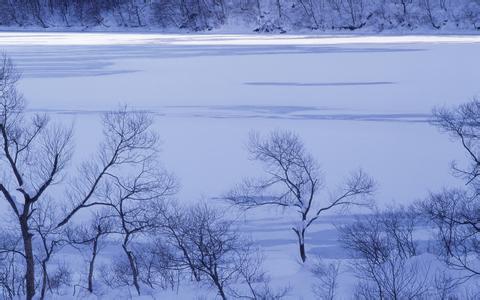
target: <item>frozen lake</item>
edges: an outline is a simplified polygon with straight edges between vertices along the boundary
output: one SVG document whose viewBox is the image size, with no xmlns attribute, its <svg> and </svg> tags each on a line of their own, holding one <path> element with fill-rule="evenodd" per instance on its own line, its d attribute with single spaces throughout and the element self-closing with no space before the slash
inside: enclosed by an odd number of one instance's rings
<svg viewBox="0 0 480 300">
<path fill-rule="evenodd" d="M 24 74 L 20 86 L 33 111 L 45 110 L 58 119 L 75 123 L 79 157 L 92 151 L 101 134 L 98 124 L 98 111 L 115 109 L 120 103 L 152 111 L 157 115 L 156 124 L 163 141 L 163 162 L 181 179 L 182 191 L 179 197 L 187 201 L 220 195 L 245 175 L 254 175 L 258 169 L 248 161 L 244 143 L 250 130 L 266 132 L 272 129 L 290 129 L 299 133 L 323 167 L 329 187 L 333 189 L 350 170 L 361 167 L 375 178 L 379 185 L 377 199 L 380 204 L 411 202 L 444 185 L 456 184 L 449 172 L 449 161 L 464 157 L 459 147 L 427 123 L 431 109 L 436 105 L 454 105 L 467 101 L 480 93 L 478 74 L 480 67 L 480 36 L 409 37 L 287 36 L 210 35 L 184 36 L 180 35 L 73 33 L 0 33 L 0 50 L 9 54 Z"/>
</svg>

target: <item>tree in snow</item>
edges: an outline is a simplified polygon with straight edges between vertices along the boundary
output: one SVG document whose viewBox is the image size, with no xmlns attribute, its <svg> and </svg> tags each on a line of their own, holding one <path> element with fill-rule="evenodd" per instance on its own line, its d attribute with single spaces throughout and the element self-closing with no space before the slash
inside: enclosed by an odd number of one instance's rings
<svg viewBox="0 0 480 300">
<path fill-rule="evenodd" d="M 20 77 L 19 73 L 15 69 L 10 59 L 5 56 L 0 59 L 0 142 L 1 148 L 0 159 L 0 185 L 1 199 L 7 202 L 17 220 L 23 242 L 23 252 L 25 259 L 26 269 L 25 274 L 27 299 L 32 299 L 35 293 L 35 261 L 33 239 L 34 233 L 32 226 L 32 216 L 39 202 L 43 200 L 48 188 L 58 182 L 71 156 L 72 150 L 71 140 L 72 134 L 70 129 L 51 124 L 46 115 L 34 115 L 29 120 L 25 114 L 25 103 L 22 97 L 16 89 L 16 84 Z"/>
<path fill-rule="evenodd" d="M 322 214 L 335 208 L 356 205 L 369 205 L 371 201 L 370 196 L 374 189 L 374 181 L 361 170 L 355 173 L 346 181 L 339 194 L 325 201 L 321 201 L 319 192 L 323 184 L 323 179 L 318 165 L 314 158 L 307 152 L 303 143 L 296 134 L 286 131 L 274 131 L 265 139 L 256 134 L 251 134 L 248 146 L 251 159 L 261 163 L 267 176 L 259 179 L 246 179 L 226 196 L 226 199 L 241 207 L 248 208 L 270 205 L 291 209 L 297 212 L 300 218 L 297 224 L 291 228 L 297 236 L 301 260 L 306 261 L 305 238 L 307 230 Z"/>
<path fill-rule="evenodd" d="M 128 262 L 127 273 L 123 272 L 123 276 L 129 274 L 131 279 L 126 282 L 134 286 L 140 296 L 140 273 L 138 263 L 137 251 L 135 247 L 135 239 L 145 234 L 154 229 L 158 215 L 156 213 L 154 208 L 159 205 L 168 197 L 176 193 L 177 187 L 175 178 L 155 164 L 154 158 L 150 156 L 127 174 L 112 176 L 111 180 L 105 182 L 98 192 L 98 198 L 103 199 L 102 205 L 108 208 L 110 214 L 115 224 L 112 232 L 122 236 L 122 249 Z"/>
<path fill-rule="evenodd" d="M 88 223 L 70 227 L 66 229 L 65 237 L 70 245 L 77 249 L 82 253 L 86 252 L 86 247 L 89 252 L 86 256 L 87 257 L 86 261 L 88 266 L 86 283 L 87 283 L 86 289 L 92 294 L 94 290 L 94 278 L 95 266 L 97 258 L 104 246 L 104 239 L 113 232 L 113 228 L 114 224 L 113 219 L 106 209 L 94 213 L 91 219 Z"/>
<path fill-rule="evenodd" d="M 464 281 L 473 278 L 480 278 L 480 222 L 478 215 L 480 208 L 478 196 L 472 194 L 465 190 L 457 189 L 446 189 L 441 192 L 434 193 L 424 201 L 420 203 L 421 210 L 426 217 L 434 226 L 437 245 L 436 252 L 445 263 L 453 270 L 460 271 L 455 273 L 458 282 Z"/>
<path fill-rule="evenodd" d="M 333 263 L 324 263 L 320 257 L 316 259 L 313 265 L 312 272 L 316 279 L 316 282 L 313 284 L 312 289 L 315 295 L 318 299 L 327 300 L 334 300 L 336 296 L 339 285 L 338 283 L 339 279 L 341 263 L 339 262 Z"/>
<path fill-rule="evenodd" d="M 430 286 L 430 266 L 428 261 L 418 257 L 419 252 L 418 244 L 413 237 L 414 231 L 419 221 L 418 214 L 413 210 L 400 208 L 376 212 L 372 215 L 360 216 L 353 223 L 340 227 L 340 241 L 345 249 L 352 255 L 351 265 L 359 281 L 356 291 L 355 299 L 422 299 L 427 296 Z"/>
<path fill-rule="evenodd" d="M 51 201 L 63 208 L 63 212 L 51 218 L 57 221 L 54 227 L 49 225 L 49 231 L 57 231 L 67 224 L 82 210 L 94 207 L 105 206 L 116 214 L 120 230 L 125 236 L 125 250 L 128 255 L 127 245 L 134 233 L 147 226 L 145 218 L 148 214 L 147 201 L 157 201 L 171 191 L 171 181 L 162 168 L 158 167 L 158 137 L 151 129 L 152 119 L 146 112 L 132 111 L 125 108 L 104 114 L 102 121 L 104 137 L 95 155 L 80 165 L 76 173 L 69 177 L 71 181 L 62 181 L 66 176 L 65 172 L 73 152 L 71 127 L 52 124 L 46 115 L 30 114 L 25 111 L 25 102 L 15 86 L 20 76 L 9 59 L 5 55 L 0 61 L 0 198 L 10 206 L 9 211 L 16 221 L 23 246 L 19 251 L 25 259 L 25 293 L 28 300 L 33 299 L 36 292 L 35 261 L 35 243 L 42 242 L 40 231 L 46 228 L 41 224 L 36 224 L 34 216 Z M 62 193 L 60 188 L 52 189 L 53 186 L 62 183 L 67 193 Z"/>
<path fill-rule="evenodd" d="M 249 299 L 253 300 L 268 299 L 281 299 L 288 293 L 288 288 L 275 290 L 270 286 L 268 277 L 262 269 L 263 258 L 258 249 L 239 230 L 235 220 L 230 219 L 222 210 L 210 207 L 203 203 L 189 207 L 183 207 L 173 204 L 167 209 L 162 209 L 158 223 L 157 231 L 160 238 L 158 245 L 169 245 L 171 254 L 169 258 L 170 268 L 189 272 L 192 279 L 216 289 L 217 293 L 221 299 Z M 162 257 L 166 251 L 158 254 Z"/>
<path fill-rule="evenodd" d="M 466 155 L 467 164 L 461 167 L 457 162 L 452 162 L 452 169 L 455 175 L 466 182 L 466 189 L 446 189 L 438 193 L 434 193 L 426 200 L 419 204 L 425 216 L 433 223 L 436 230 L 437 240 L 440 249 L 439 253 L 448 266 L 456 270 L 463 271 L 462 279 L 480 278 L 480 220 L 479 216 L 480 208 L 480 200 L 479 196 L 480 188 L 480 99 L 476 99 L 452 109 L 444 108 L 438 108 L 434 110 L 432 124 L 436 126 L 442 131 L 448 134 L 461 145 Z"/>
<path fill-rule="evenodd" d="M 50 265 L 52 259 L 67 243 L 64 237 L 64 233 L 63 228 L 57 228 L 57 217 L 59 213 L 58 209 L 53 205 L 53 201 L 46 199 L 48 201 L 39 201 L 33 212 L 31 225 L 32 231 L 40 242 L 35 244 L 34 254 L 41 271 L 41 279 L 39 299 L 46 299 L 48 291 L 52 292 L 54 288 L 57 289 L 64 285 L 68 284 L 70 275 L 67 269 L 57 268 L 52 272 Z"/>
<path fill-rule="evenodd" d="M 24 295 L 24 255 L 21 249 L 21 238 L 12 233 L 12 230 L 7 230 L 6 226 L 0 230 L 0 299 L 13 299 L 22 295 Z"/>
</svg>

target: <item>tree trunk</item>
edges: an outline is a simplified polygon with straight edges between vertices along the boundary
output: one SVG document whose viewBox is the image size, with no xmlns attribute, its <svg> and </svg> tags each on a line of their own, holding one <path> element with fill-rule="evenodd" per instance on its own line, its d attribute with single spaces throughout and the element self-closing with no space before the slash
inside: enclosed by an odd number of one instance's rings
<svg viewBox="0 0 480 300">
<path fill-rule="evenodd" d="M 41 300 L 45 299 L 45 295 L 47 287 L 47 283 L 48 277 L 46 261 L 42 261 L 42 274 L 43 276 L 42 281 L 42 285 L 40 297 Z"/>
<path fill-rule="evenodd" d="M 222 299 L 223 300 L 227 300 L 227 298 L 222 286 L 218 280 L 217 278 L 213 278 L 214 282 L 217 287 L 218 291 L 219 294 Z"/>
<path fill-rule="evenodd" d="M 303 264 L 306 260 L 305 241 L 305 235 L 306 229 L 305 225 L 307 218 L 307 213 L 302 213 L 302 224 L 303 222 L 302 228 L 292 228 L 295 233 L 296 233 L 298 240 L 299 250 L 300 254 Z"/>
<path fill-rule="evenodd" d="M 140 295 L 140 287 L 138 281 L 138 271 L 136 266 L 135 259 L 132 253 L 132 252 L 127 249 L 126 245 L 124 245 L 122 246 L 128 258 L 130 266 L 132 273 L 133 284 L 135 287 L 137 291 L 138 295 Z"/>
<path fill-rule="evenodd" d="M 25 275 L 26 287 L 26 300 L 32 300 L 35 294 L 35 267 L 32 242 L 33 236 L 29 231 L 28 222 L 27 216 L 21 216 L 20 219 L 20 223 L 24 248 L 26 264 L 26 271 Z"/>
<path fill-rule="evenodd" d="M 306 228 L 302 228 L 301 230 L 296 228 L 292 228 L 292 229 L 295 233 L 297 235 L 299 248 L 300 256 L 302 260 L 302 262 L 305 262 L 306 261 L 305 242 L 305 234 Z M 306 219 L 305 215 L 304 214 L 303 219 L 304 223 Z"/>
<path fill-rule="evenodd" d="M 276 3 L 278 15 L 278 18 L 281 19 L 282 17 L 282 9 L 281 5 L 280 0 L 277 0 Z"/>
<path fill-rule="evenodd" d="M 305 245 L 304 243 L 300 241 L 299 244 L 300 255 L 303 263 L 304 262 L 306 261 Z"/>
<path fill-rule="evenodd" d="M 227 298 L 223 290 L 224 289 L 220 289 L 219 291 L 220 297 L 221 295 L 222 300 L 227 300 Z"/>
<path fill-rule="evenodd" d="M 93 279 L 94 265 L 97 254 L 98 242 L 96 238 L 93 243 L 92 257 L 89 263 L 88 282 L 88 291 L 91 293 L 93 293 Z"/>
</svg>

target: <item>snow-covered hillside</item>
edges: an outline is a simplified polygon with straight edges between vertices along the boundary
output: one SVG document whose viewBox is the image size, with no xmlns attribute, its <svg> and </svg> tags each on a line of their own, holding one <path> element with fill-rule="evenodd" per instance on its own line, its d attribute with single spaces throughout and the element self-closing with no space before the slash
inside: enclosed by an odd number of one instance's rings
<svg viewBox="0 0 480 300">
<path fill-rule="evenodd" d="M 0 25 L 16 28 L 38 28 L 44 30 L 121 30 L 125 28 L 147 30 L 164 30 L 172 32 L 222 30 L 233 32 L 274 32 L 359 30 L 372 32 L 387 31 L 400 32 L 423 31 L 476 31 L 480 29 L 480 3 L 476 0 L 286 0 L 209 0 L 205 1 L 189 0 L 117 0 L 113 1 L 93 0 L 88 1 L 72 0 L 22 0 L 18 1 L 2 0 L 0 4 Z"/>
</svg>

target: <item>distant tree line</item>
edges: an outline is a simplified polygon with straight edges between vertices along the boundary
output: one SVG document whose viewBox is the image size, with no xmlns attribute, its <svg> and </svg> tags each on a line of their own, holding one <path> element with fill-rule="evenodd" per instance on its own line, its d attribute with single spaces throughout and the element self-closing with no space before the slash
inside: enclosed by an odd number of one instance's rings
<svg viewBox="0 0 480 300">
<path fill-rule="evenodd" d="M 174 30 L 203 31 L 228 25 L 246 27 L 258 32 L 284 32 L 288 30 L 354 30 L 365 28 L 378 31 L 389 30 L 440 29 L 446 28 L 450 30 L 461 29 L 480 30 L 480 0 L 0 0 L 0 26 L 9 26 L 50 28 L 55 27 L 80 27 L 85 28 L 98 27 L 147 27 Z"/>
</svg>

